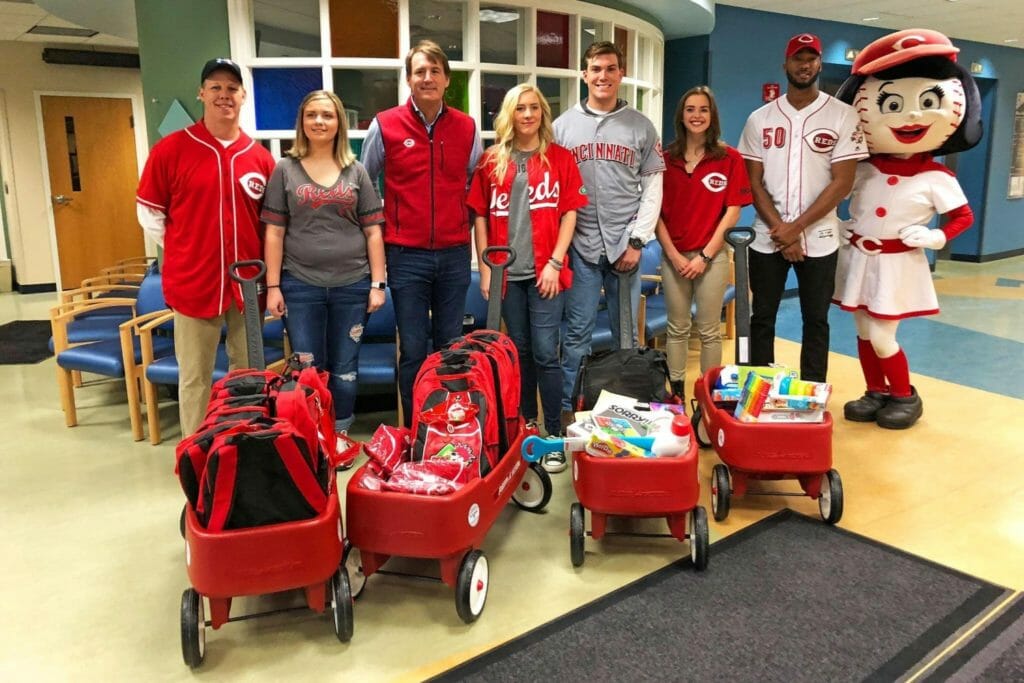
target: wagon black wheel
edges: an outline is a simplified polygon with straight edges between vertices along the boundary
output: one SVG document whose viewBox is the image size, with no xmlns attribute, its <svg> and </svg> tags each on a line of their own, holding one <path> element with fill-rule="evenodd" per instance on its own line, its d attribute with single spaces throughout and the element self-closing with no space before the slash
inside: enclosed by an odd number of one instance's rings
<svg viewBox="0 0 1024 683">
<path fill-rule="evenodd" d="M 185 538 L 186 518 L 186 510 L 187 502 L 182 508 L 180 515 L 179 522 L 179 528 L 180 534 L 183 539 Z"/>
<path fill-rule="evenodd" d="M 707 448 L 711 446 L 711 442 L 705 426 L 702 419 L 702 410 L 698 405 L 694 410 L 691 420 L 691 424 L 696 439 L 699 446 L 703 448 Z"/>
<path fill-rule="evenodd" d="M 205 656 L 205 618 L 202 598 L 194 589 L 190 588 L 183 592 L 181 606 L 181 638 L 183 657 L 186 664 L 193 669 L 201 665 Z"/>
<path fill-rule="evenodd" d="M 339 641 L 346 643 L 351 640 L 354 629 L 354 621 L 351 590 L 348 573 L 343 562 L 331 579 L 331 603 L 335 633 Z"/>
<path fill-rule="evenodd" d="M 711 481 L 711 499 L 713 516 L 716 521 L 723 521 L 728 515 L 730 507 L 730 486 L 728 469 L 725 465 L 719 464 L 714 466 Z"/>
<path fill-rule="evenodd" d="M 472 550 L 463 558 L 457 579 L 455 600 L 457 612 L 462 621 L 468 624 L 474 622 L 484 610 L 489 584 L 489 571 L 487 559 L 481 550 Z"/>
<path fill-rule="evenodd" d="M 346 539 L 343 544 L 343 563 L 349 576 L 350 590 L 353 599 L 358 599 L 364 590 L 367 579 L 363 571 L 360 550 L 354 546 Z"/>
<path fill-rule="evenodd" d="M 697 506 L 689 513 L 687 522 L 691 561 L 696 571 L 702 571 L 707 567 L 709 556 L 709 531 L 706 510 L 701 506 Z"/>
<path fill-rule="evenodd" d="M 585 557 L 584 540 L 585 542 L 585 526 L 584 507 L 579 503 L 572 503 L 570 510 L 570 546 L 571 562 L 574 567 L 579 567 L 583 565 Z"/>
<path fill-rule="evenodd" d="M 818 500 L 820 515 L 827 524 L 835 524 L 842 518 L 844 498 L 841 479 L 839 474 L 835 469 L 831 469 L 822 475 L 820 495 Z"/>
<path fill-rule="evenodd" d="M 530 463 L 518 487 L 512 495 L 513 502 L 521 509 L 532 512 L 541 512 L 549 502 L 552 494 L 552 486 L 549 474 L 537 463 Z"/>
</svg>

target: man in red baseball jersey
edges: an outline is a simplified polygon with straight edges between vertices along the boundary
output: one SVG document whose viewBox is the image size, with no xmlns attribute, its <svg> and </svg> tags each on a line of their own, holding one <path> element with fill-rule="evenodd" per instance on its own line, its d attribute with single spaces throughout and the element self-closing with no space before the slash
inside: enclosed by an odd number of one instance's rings
<svg viewBox="0 0 1024 683">
<path fill-rule="evenodd" d="M 204 110 L 202 121 L 161 139 L 151 150 L 137 192 L 138 218 L 145 232 L 164 248 L 162 278 L 165 299 L 174 312 L 174 339 L 179 368 L 179 412 L 183 437 L 192 434 L 202 421 L 208 400 L 217 349 L 223 325 L 228 324 L 227 348 L 230 368 L 242 367 L 247 363 L 241 289 L 230 277 L 229 265 L 237 260 L 258 259 L 262 257 L 263 227 L 259 220 L 265 186 L 275 164 L 270 153 L 240 130 L 239 115 L 246 97 L 239 65 L 228 59 L 213 59 L 204 64 L 198 96 Z"/>
</svg>

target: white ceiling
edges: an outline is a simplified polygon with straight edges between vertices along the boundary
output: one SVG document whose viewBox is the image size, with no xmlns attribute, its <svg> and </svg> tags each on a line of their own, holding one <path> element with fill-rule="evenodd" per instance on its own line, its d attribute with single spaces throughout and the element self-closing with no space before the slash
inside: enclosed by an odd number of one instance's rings
<svg viewBox="0 0 1024 683">
<path fill-rule="evenodd" d="M 717 0 L 718 4 L 891 29 L 926 27 L 943 32 L 951 37 L 1016 48 L 1024 48 L 1024 0 Z M 104 0 L 93 2 L 78 0 L 39 0 L 35 2 L 0 0 L 0 40 L 10 40 L 122 47 L 136 47 L 133 0 Z M 715 0 L 689 0 L 685 4 L 673 0 L 621 0 L 656 15 L 666 27 L 668 38 L 706 33 L 697 5 L 714 7 Z M 83 26 L 107 32 L 90 38 L 33 35 L 25 33 L 36 24 L 51 26 Z M 42 7 L 47 8 L 77 24 L 62 20 Z M 694 9 L 694 16 L 681 16 L 687 8 Z M 877 21 L 863 22 L 866 17 L 878 17 Z"/>
<path fill-rule="evenodd" d="M 89 37 L 58 36 L 27 33 L 30 29 L 37 25 L 64 28 L 82 28 L 82 26 L 57 17 L 31 2 L 0 1 L 0 41 L 37 42 L 51 44 L 137 48 L 137 41 L 102 33 Z"/>
<path fill-rule="evenodd" d="M 927 28 L 939 31 L 953 38 L 1024 49 L 1024 1 L 1020 0 L 717 0 L 719 4 L 813 18 L 899 30 L 911 28 Z M 863 21 L 870 17 L 878 17 L 875 21 Z"/>
</svg>

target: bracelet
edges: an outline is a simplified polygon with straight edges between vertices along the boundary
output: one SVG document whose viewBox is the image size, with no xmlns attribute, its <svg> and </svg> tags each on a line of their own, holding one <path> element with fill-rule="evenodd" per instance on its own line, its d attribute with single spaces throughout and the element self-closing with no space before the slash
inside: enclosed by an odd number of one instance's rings
<svg viewBox="0 0 1024 683">
<path fill-rule="evenodd" d="M 270 284 L 266 285 L 267 290 L 268 289 L 274 288 L 278 288 L 281 286 L 274 284 L 276 285 L 269 285 Z"/>
<path fill-rule="evenodd" d="M 557 271 L 561 271 L 563 267 L 562 263 L 551 257 L 547 263 Z"/>
<path fill-rule="evenodd" d="M 705 264 L 709 264 L 713 261 L 713 257 L 710 257 L 704 254 L 703 247 L 698 253 L 698 254 Z"/>
<path fill-rule="evenodd" d="M 549 260 L 552 264 L 560 267 L 564 265 L 564 261 L 556 259 L 552 256 Z"/>
</svg>

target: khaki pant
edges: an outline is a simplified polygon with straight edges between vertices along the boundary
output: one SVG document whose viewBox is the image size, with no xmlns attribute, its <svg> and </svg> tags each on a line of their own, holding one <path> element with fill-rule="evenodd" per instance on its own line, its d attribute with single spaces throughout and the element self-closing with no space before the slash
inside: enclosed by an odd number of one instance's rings
<svg viewBox="0 0 1024 683">
<path fill-rule="evenodd" d="M 174 334 L 175 352 L 179 367 L 179 414 L 182 438 L 194 433 L 203 420 L 209 400 L 217 348 L 221 338 L 222 328 L 226 322 L 228 330 L 226 344 L 230 370 L 248 365 L 246 340 L 243 315 L 231 304 L 225 313 L 212 318 L 194 318 L 174 312 Z"/>
<path fill-rule="evenodd" d="M 661 272 L 668 317 L 666 347 L 666 354 L 672 381 L 685 381 L 688 347 L 691 325 L 695 324 L 701 345 L 700 360 L 700 370 L 703 375 L 709 368 L 721 366 L 722 350 L 720 321 L 724 294 L 728 285 L 730 265 L 728 249 L 724 248 L 719 251 L 700 277 L 694 280 L 681 277 L 667 260 L 663 260 Z M 693 258 L 697 251 L 682 252 L 686 258 Z M 691 306 L 696 300 L 696 315 L 691 317 Z"/>
</svg>

